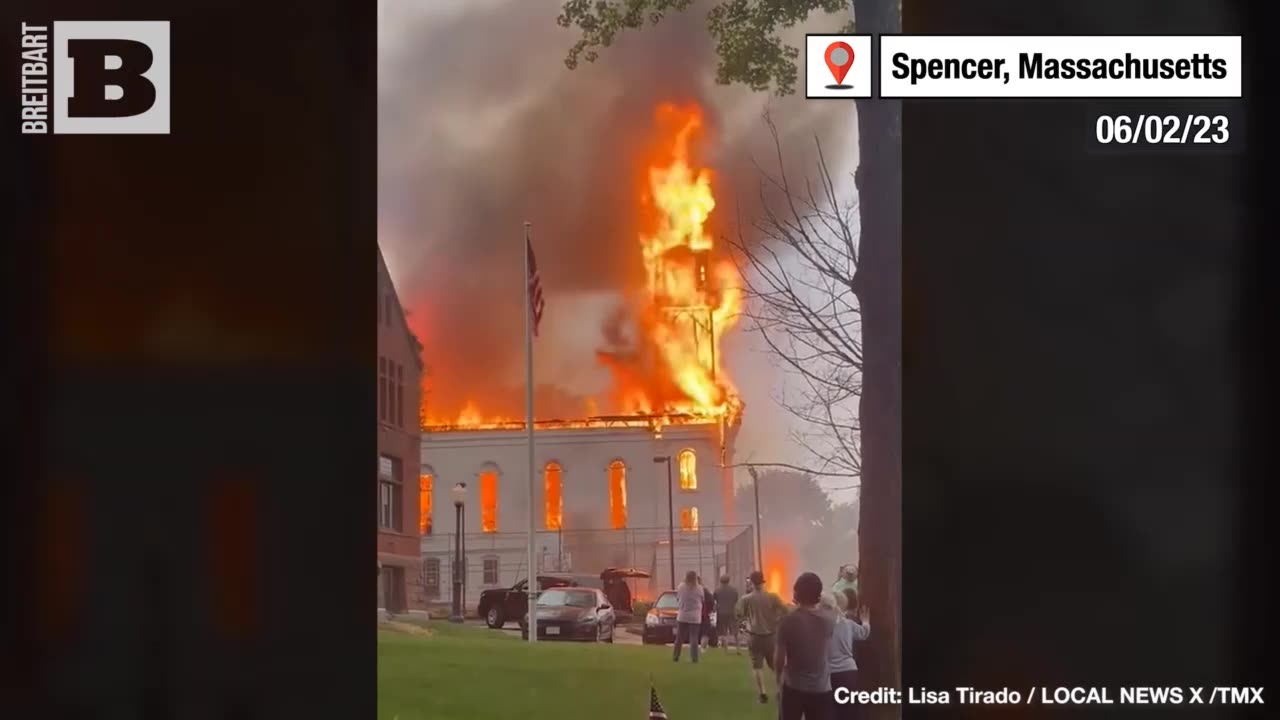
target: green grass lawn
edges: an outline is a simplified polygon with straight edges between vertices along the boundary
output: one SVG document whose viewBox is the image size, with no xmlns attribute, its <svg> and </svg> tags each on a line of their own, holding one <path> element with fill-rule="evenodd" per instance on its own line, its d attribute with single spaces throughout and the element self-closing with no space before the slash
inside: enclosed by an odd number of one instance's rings
<svg viewBox="0 0 1280 720">
<path fill-rule="evenodd" d="M 761 720 L 776 718 L 776 705 L 756 702 L 747 656 L 708 650 L 695 667 L 684 656 L 679 664 L 672 663 L 669 647 L 577 644 L 543 642 L 532 647 L 515 637 L 482 628 L 433 621 L 428 626 L 434 633 L 428 636 L 381 630 L 378 636 L 378 716 L 380 720 L 510 720 L 577 719 L 640 720 L 647 717 L 650 674 L 670 720 L 710 720 L 718 718 Z"/>
</svg>

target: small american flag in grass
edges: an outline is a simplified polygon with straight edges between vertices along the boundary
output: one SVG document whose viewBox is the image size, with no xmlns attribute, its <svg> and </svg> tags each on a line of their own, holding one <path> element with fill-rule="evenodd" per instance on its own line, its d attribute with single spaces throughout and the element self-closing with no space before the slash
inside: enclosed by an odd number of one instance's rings
<svg viewBox="0 0 1280 720">
<path fill-rule="evenodd" d="M 650 704 L 648 720 L 668 720 L 668 717 L 659 699 L 655 688 L 651 681 L 651 689 Z"/>
</svg>

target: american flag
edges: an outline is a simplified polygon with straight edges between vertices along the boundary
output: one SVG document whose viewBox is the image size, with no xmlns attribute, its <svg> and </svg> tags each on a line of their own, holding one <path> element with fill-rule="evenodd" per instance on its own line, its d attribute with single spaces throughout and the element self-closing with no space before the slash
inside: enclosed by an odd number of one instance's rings
<svg viewBox="0 0 1280 720">
<path fill-rule="evenodd" d="M 528 288 L 532 320 L 532 332 L 535 338 L 538 334 L 538 329 L 545 305 L 534 253 L 530 240 L 527 239 L 527 262 L 529 275 L 528 280 Z"/>
<path fill-rule="evenodd" d="M 654 686 L 651 683 L 651 689 L 650 706 L 648 720 L 668 720 L 668 717 L 659 700 Z"/>
</svg>

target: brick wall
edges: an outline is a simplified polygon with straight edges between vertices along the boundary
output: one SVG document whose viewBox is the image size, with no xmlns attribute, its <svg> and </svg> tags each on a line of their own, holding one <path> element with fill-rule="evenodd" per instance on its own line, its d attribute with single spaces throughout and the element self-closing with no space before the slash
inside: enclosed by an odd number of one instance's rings
<svg viewBox="0 0 1280 720">
<path fill-rule="evenodd" d="M 384 566 L 395 566 L 403 569 L 404 586 L 402 592 L 409 609 L 422 609 L 419 513 L 420 432 L 418 422 L 422 370 L 416 344 L 409 333 L 401 306 L 384 263 L 380 255 L 377 308 L 378 336 L 377 351 L 380 373 L 370 379 L 370 386 L 379 396 L 378 404 L 380 416 L 376 420 L 378 453 L 399 459 L 401 468 L 400 531 L 379 528 L 377 542 L 378 561 Z M 395 402 L 399 412 L 388 412 L 385 419 L 381 416 L 388 404 L 388 396 L 395 389 L 381 386 L 381 370 L 384 366 L 400 369 L 389 378 L 401 388 Z M 375 459 L 370 458 L 370 467 L 373 471 L 371 519 L 378 524 L 379 488 Z"/>
</svg>

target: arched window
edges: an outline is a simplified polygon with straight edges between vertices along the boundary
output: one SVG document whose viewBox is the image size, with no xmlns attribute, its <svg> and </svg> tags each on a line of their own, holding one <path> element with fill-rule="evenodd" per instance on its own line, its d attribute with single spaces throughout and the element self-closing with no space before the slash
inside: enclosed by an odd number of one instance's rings
<svg viewBox="0 0 1280 720">
<path fill-rule="evenodd" d="M 694 531 L 698 530 L 698 511 L 697 507 L 690 506 L 681 508 L 680 515 L 680 523 L 682 531 Z"/>
<path fill-rule="evenodd" d="M 562 468 L 557 462 L 548 462 L 544 467 L 544 525 L 546 530 L 558 530 L 562 528 L 563 506 L 563 500 L 561 491 L 562 485 Z"/>
<path fill-rule="evenodd" d="M 479 487 L 478 491 L 481 531 L 485 533 L 493 533 L 497 531 L 498 475 L 498 469 L 491 464 L 486 464 L 478 474 Z"/>
<path fill-rule="evenodd" d="M 682 491 L 690 491 L 697 490 L 696 459 L 695 453 L 691 449 L 686 449 L 679 452 L 677 456 L 679 479 L 679 486 Z"/>
<path fill-rule="evenodd" d="M 625 464 L 620 460 L 613 460 L 608 467 L 608 475 L 610 518 L 610 526 L 615 529 L 625 528 L 627 522 Z"/>
<path fill-rule="evenodd" d="M 422 536 L 430 535 L 432 530 L 432 492 L 434 472 L 428 466 L 423 466 L 420 471 L 419 480 L 419 531 Z"/>
<path fill-rule="evenodd" d="M 430 557 L 424 560 L 423 585 L 423 590 L 426 597 L 434 599 L 440 597 L 440 573 L 441 563 L 439 558 L 435 557 Z"/>
</svg>

